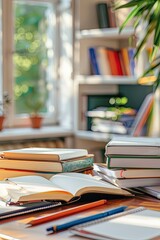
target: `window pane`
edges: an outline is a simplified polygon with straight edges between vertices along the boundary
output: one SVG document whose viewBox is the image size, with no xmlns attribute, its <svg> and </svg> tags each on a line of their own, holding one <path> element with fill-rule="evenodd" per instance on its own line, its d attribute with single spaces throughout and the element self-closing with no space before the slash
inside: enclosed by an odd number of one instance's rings
<svg viewBox="0 0 160 240">
<path fill-rule="evenodd" d="M 21 114 L 35 112 L 37 111 L 42 113 L 53 114 L 55 110 L 55 86 L 54 86 L 56 77 L 55 62 L 55 51 L 54 46 L 56 46 L 56 31 L 55 24 L 56 18 L 55 13 L 55 9 L 52 3 L 39 1 L 14 1 L 14 18 L 15 22 L 14 43 L 14 51 L 13 58 L 14 64 L 15 94 L 15 108 L 16 114 Z"/>
</svg>

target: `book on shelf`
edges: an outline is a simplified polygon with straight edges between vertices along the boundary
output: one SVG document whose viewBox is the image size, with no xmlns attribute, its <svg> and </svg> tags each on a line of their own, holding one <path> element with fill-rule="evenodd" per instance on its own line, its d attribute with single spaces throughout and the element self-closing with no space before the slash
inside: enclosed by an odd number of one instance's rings
<svg viewBox="0 0 160 240">
<path fill-rule="evenodd" d="M 120 54 L 122 58 L 124 68 L 124 72 L 125 74 L 124 75 L 130 76 L 131 75 L 130 66 L 130 61 L 128 53 L 128 49 L 126 48 L 121 48 L 120 50 Z"/>
<path fill-rule="evenodd" d="M 107 3 L 101 2 L 102 3 L 97 3 L 96 6 L 97 17 L 98 23 L 99 28 L 109 28 L 110 26 L 109 18 L 108 5 Z"/>
<path fill-rule="evenodd" d="M 105 163 L 94 163 L 93 168 L 95 171 L 100 172 L 103 174 L 107 175 L 109 177 L 120 179 L 125 179 L 142 178 L 160 178 L 160 169 L 136 169 L 138 168 L 133 169 L 121 168 L 109 169 Z"/>
<path fill-rule="evenodd" d="M 108 168 L 134 168 L 151 169 L 155 169 L 160 168 L 160 156 L 141 156 L 131 155 L 133 156 L 127 155 L 129 156 L 123 155 L 113 155 L 111 156 L 107 156 L 106 163 Z"/>
<path fill-rule="evenodd" d="M 76 197 L 80 198 L 79 197 L 84 194 L 91 193 L 98 193 L 119 195 L 132 196 L 132 194 L 127 191 L 112 185 L 112 184 L 102 182 L 89 175 L 84 174 L 80 173 L 60 173 L 52 176 L 49 180 L 39 176 L 28 176 L 12 178 L 9 178 L 5 181 L 0 182 L 0 186 L 2 186 L 7 191 L 0 197 L 7 200 L 9 198 L 11 202 L 22 202 L 29 201 L 50 200 L 56 200 L 68 202 Z"/>
<path fill-rule="evenodd" d="M 112 75 L 118 76 L 122 76 L 123 75 L 123 71 L 122 68 L 119 54 L 119 50 L 111 49 L 112 48 L 107 48 L 106 50 L 108 59 L 109 61 L 109 63 Z"/>
<path fill-rule="evenodd" d="M 95 118 L 93 118 L 92 123 L 91 130 L 94 131 L 109 133 L 123 134 L 127 134 L 127 129 L 123 124 L 122 122 L 118 121 L 113 121 L 105 119 Z"/>
<path fill-rule="evenodd" d="M 107 107 L 97 107 L 97 108 L 87 111 L 86 116 L 88 117 L 103 118 L 108 119 L 112 119 L 117 117 L 117 115 L 116 111 L 114 111 Z"/>
<path fill-rule="evenodd" d="M 92 71 L 94 75 L 100 75 L 100 71 L 99 64 L 97 60 L 97 56 L 96 49 L 95 47 L 91 47 L 88 49 L 90 62 Z"/>
<path fill-rule="evenodd" d="M 88 152 L 86 149 L 80 149 L 54 148 L 46 148 L 32 147 L 30 148 L 24 148 L 20 149 L 8 150 L 1 152 L 0 157 L 6 159 L 15 159 L 38 160 L 59 161 L 85 156 L 89 153 Z"/>
<path fill-rule="evenodd" d="M 134 240 L 155 239 L 159 239 L 160 233 L 160 211 L 151 210 L 143 207 L 134 208 L 125 210 L 124 212 L 120 213 L 94 221 L 79 225 L 70 229 L 73 235 L 74 234 L 91 239 L 102 240 L 108 239 L 127 240 Z"/>
<path fill-rule="evenodd" d="M 95 52 L 96 50 L 97 61 L 99 65 L 100 74 L 103 75 L 111 75 L 111 71 L 108 58 L 106 52 L 106 48 L 104 47 L 96 47 Z"/>
<path fill-rule="evenodd" d="M 131 76 L 136 76 L 136 64 L 134 56 L 135 54 L 135 48 L 128 48 L 129 63 L 130 68 Z"/>
<path fill-rule="evenodd" d="M 114 137 L 106 144 L 105 149 L 105 155 L 108 156 L 112 155 L 116 155 L 120 156 L 121 155 L 125 155 L 129 156 L 131 155 L 136 156 L 140 155 L 141 156 L 160 156 L 160 138 L 142 137 L 122 136 L 118 137 L 117 135 L 116 137 Z"/>
<path fill-rule="evenodd" d="M 129 188 L 142 187 L 147 186 L 160 185 L 160 177 L 140 178 L 118 178 L 109 176 L 101 172 L 93 170 L 93 175 L 98 177 L 97 178 L 99 179 L 110 183 L 121 188 Z"/>
<path fill-rule="evenodd" d="M 154 98 L 153 107 L 151 111 L 150 118 L 149 118 L 147 135 L 150 137 L 160 137 L 160 99 L 159 101 L 160 97 L 160 88 L 157 88 L 154 94 Z"/>
<path fill-rule="evenodd" d="M 142 131 L 147 121 L 148 120 L 153 107 L 154 101 L 154 93 L 151 93 L 147 95 L 143 101 L 138 111 L 132 126 L 131 127 L 130 135 L 135 136 L 141 136 Z"/>
<path fill-rule="evenodd" d="M 92 166 L 94 161 L 94 156 L 93 154 L 89 154 L 83 157 L 69 159 L 65 160 L 57 161 L 39 160 L 40 161 L 33 159 L 35 160 L 16 159 L 7 159 L 1 158 L 0 161 L 0 168 L 7 169 L 26 170 L 34 171 L 51 172 L 70 172 L 82 169 L 87 168 Z"/>
</svg>

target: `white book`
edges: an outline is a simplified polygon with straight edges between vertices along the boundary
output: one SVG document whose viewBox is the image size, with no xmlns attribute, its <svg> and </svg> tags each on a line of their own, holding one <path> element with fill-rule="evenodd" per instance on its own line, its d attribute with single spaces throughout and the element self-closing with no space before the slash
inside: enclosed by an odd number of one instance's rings
<svg viewBox="0 0 160 240">
<path fill-rule="evenodd" d="M 140 137 L 134 137 L 130 136 L 118 137 L 118 136 L 109 141 L 109 142 L 105 147 L 105 154 L 106 156 L 111 155 L 129 155 L 127 156 L 134 155 L 134 156 L 138 155 L 147 156 L 145 155 L 154 156 L 160 156 L 160 138 Z"/>
<path fill-rule="evenodd" d="M 146 193 L 159 199 L 160 199 L 160 185 L 158 186 L 153 186 L 139 187 L 138 189 L 145 193 Z"/>
<path fill-rule="evenodd" d="M 36 160 L 42 160 L 59 161 L 67 159 L 77 158 L 80 157 L 85 156 L 89 153 L 88 152 L 86 149 L 82 149 L 56 148 L 44 148 L 32 147 L 30 148 L 26 148 L 11 150 L 4 151 L 1 153 L 1 157 L 5 159 L 17 159 Z"/>
<path fill-rule="evenodd" d="M 147 178 L 156 177 L 160 177 L 160 169 L 135 169 L 137 168 L 129 169 L 125 169 L 127 168 L 121 169 L 108 169 L 106 164 L 102 163 L 94 163 L 94 170 L 103 174 L 104 174 L 109 177 L 121 179 L 136 178 Z"/>
<path fill-rule="evenodd" d="M 6 188 L 8 195 L 12 202 L 24 201 L 51 200 L 69 201 L 75 197 L 79 198 L 82 194 L 93 193 L 113 194 L 117 195 L 121 195 L 132 196 L 132 194 L 127 191 L 106 182 L 100 181 L 89 175 L 80 173 L 61 173 L 53 176 L 49 179 L 46 179 L 40 176 L 26 176 L 11 178 L 9 178 L 4 181 L 0 182 L 0 187 Z M 1 193 L 1 197 L 5 198 Z"/>
<path fill-rule="evenodd" d="M 97 60 L 99 64 L 100 72 L 101 75 L 112 75 L 111 72 L 111 71 L 108 58 L 107 55 L 105 47 L 97 47 L 96 50 Z"/>
<path fill-rule="evenodd" d="M 119 179 L 112 177 L 110 177 L 104 174 L 99 172 L 93 171 L 98 180 L 102 180 L 113 184 L 118 187 L 123 188 L 132 188 L 148 186 L 156 185 L 160 185 L 160 177 L 144 178 L 138 178 L 130 179 L 132 178 L 124 179 Z"/>
<path fill-rule="evenodd" d="M 160 211 L 150 210 L 143 207 L 133 209 L 124 211 L 124 212 L 108 217 L 104 218 L 77 226 L 71 229 L 71 232 L 79 236 L 87 237 L 87 238 L 99 240 L 113 239 L 114 240 L 140 240 L 159 239 L 160 235 Z"/>
</svg>

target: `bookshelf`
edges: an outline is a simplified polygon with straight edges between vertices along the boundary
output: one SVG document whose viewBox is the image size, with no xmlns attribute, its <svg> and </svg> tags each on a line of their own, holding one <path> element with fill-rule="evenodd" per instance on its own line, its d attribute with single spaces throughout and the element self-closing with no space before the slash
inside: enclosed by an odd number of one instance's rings
<svg viewBox="0 0 160 240">
<path fill-rule="evenodd" d="M 132 107 L 138 110 L 140 107 L 147 94 L 153 91 L 153 85 L 139 85 L 137 80 L 139 75 L 142 73 L 143 69 L 139 66 L 139 62 L 136 66 L 136 74 L 131 74 L 115 75 L 111 74 L 107 75 L 101 74 L 95 74 L 93 72 L 89 55 L 89 48 L 93 47 L 96 49 L 100 47 L 118 49 L 135 47 L 136 46 L 134 29 L 130 25 L 119 34 L 119 26 L 106 28 L 99 28 L 96 7 L 97 4 L 104 2 L 100 0 L 76 0 L 74 3 L 74 22 L 75 26 L 74 39 L 74 74 L 75 90 L 77 98 L 76 97 L 75 112 L 75 127 L 77 146 L 83 146 L 88 140 L 88 145 L 97 146 L 97 137 L 99 142 L 103 146 L 108 140 L 112 138 L 112 134 L 105 134 L 105 139 L 103 133 L 96 133 L 92 134 L 90 131 L 90 121 L 86 115 L 87 111 L 99 106 L 105 102 L 108 96 L 116 96 L 123 95 L 128 97 L 128 107 Z M 118 12 L 116 18 L 124 17 L 119 21 L 119 25 L 123 22 L 126 12 L 118 14 Z M 110 1 L 104 1 L 109 5 Z M 132 44 L 130 43 L 132 38 Z"/>
</svg>

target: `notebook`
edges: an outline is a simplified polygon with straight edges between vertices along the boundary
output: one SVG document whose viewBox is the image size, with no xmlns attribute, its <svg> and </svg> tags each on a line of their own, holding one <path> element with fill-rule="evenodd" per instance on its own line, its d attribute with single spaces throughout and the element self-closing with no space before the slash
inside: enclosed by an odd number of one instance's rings
<svg viewBox="0 0 160 240">
<path fill-rule="evenodd" d="M 40 202 L 31 202 L 20 206 L 16 206 L 12 205 L 13 206 L 0 206 L 0 220 L 17 216 L 34 212 L 36 212 L 40 211 L 54 208 L 62 205 L 62 203 L 57 201 L 53 202 L 42 201 Z"/>
<path fill-rule="evenodd" d="M 156 239 L 160 239 L 160 212 L 158 211 L 150 210 L 146 208 L 142 207 L 141 207 L 129 210 L 127 210 L 123 213 L 115 214 L 115 215 L 98 220 L 90 222 L 87 224 L 77 225 L 76 227 L 72 228 L 71 227 L 71 232 L 77 235 L 90 238 L 92 239 L 101 240 L 111 239 L 114 240 L 146 240 L 156 238 Z"/>
</svg>

